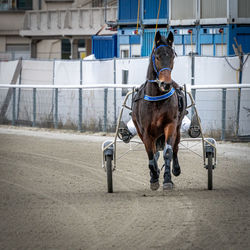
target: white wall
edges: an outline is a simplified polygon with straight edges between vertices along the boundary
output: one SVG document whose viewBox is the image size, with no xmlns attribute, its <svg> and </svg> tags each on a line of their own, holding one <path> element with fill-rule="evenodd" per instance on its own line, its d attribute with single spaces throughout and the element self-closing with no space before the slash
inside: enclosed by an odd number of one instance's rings
<svg viewBox="0 0 250 250">
<path fill-rule="evenodd" d="M 82 72 L 82 84 L 111 84 L 115 82 L 118 84 L 122 84 L 122 70 L 129 70 L 128 84 L 133 84 L 138 86 L 145 82 L 149 58 L 135 59 L 120 59 L 103 61 L 82 61 L 82 68 L 80 61 L 66 61 L 60 60 L 52 61 L 24 60 L 21 79 L 21 84 L 44 84 L 67 85 L 81 84 L 81 70 Z M 232 68 L 239 68 L 239 59 L 236 57 L 227 57 L 228 63 L 224 57 L 201 57 L 197 56 L 195 59 L 195 75 L 194 80 L 196 85 L 200 85 L 233 84 L 237 83 L 238 72 Z M 196 90 L 196 102 L 201 121 L 205 132 L 217 135 L 221 133 L 222 123 L 222 90 Z M 85 127 L 98 127 L 100 123 L 103 127 L 104 119 L 104 89 L 96 90 L 84 90 L 82 98 L 83 100 L 83 122 Z M 63 124 L 78 124 L 78 102 L 79 94 L 78 90 L 59 90 L 58 110 L 59 114 L 59 121 Z M 226 103 L 226 133 L 229 135 L 235 134 L 236 128 L 237 109 L 238 101 L 238 90 L 227 90 Z M 191 84 L 191 57 L 187 56 L 180 56 L 175 59 L 175 64 L 172 74 L 172 78 L 181 85 L 186 84 Z M 114 124 L 115 110 L 117 118 L 124 98 L 121 89 L 114 90 L 109 88 L 107 96 L 107 116 L 108 128 Z M 241 90 L 239 135 L 250 135 L 250 116 L 248 110 L 250 107 L 250 90 Z M 39 91 L 38 89 L 37 94 L 38 119 L 46 116 L 45 113 L 54 111 L 54 91 Z M 21 92 L 20 111 L 20 116 L 24 119 L 26 117 L 31 119 L 32 105 L 32 92 L 27 90 Z M 10 83 L 17 61 L 11 62 L 0 62 L 0 84 Z M 250 60 L 245 56 L 246 62 L 244 66 L 242 81 L 244 83 L 250 83 Z M 3 101 L 7 91 L 0 88 L 0 105 Z M 125 122 L 130 118 L 127 111 L 124 117 Z M 11 117 L 11 109 L 9 109 L 9 117 Z M 116 101 L 114 97 L 116 91 Z M 114 70 L 116 71 L 115 77 Z"/>
</svg>

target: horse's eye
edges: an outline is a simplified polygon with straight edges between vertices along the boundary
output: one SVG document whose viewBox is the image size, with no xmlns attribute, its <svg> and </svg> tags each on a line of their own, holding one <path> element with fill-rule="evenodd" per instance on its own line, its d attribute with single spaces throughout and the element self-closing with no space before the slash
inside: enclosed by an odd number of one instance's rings
<svg viewBox="0 0 250 250">
<path fill-rule="evenodd" d="M 160 55 L 156 55 L 156 59 L 159 60 L 160 60 Z"/>
</svg>

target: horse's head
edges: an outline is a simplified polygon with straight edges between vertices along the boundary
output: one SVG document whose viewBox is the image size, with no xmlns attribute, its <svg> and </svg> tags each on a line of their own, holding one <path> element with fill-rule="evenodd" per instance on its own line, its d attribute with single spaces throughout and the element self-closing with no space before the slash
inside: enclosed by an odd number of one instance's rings
<svg viewBox="0 0 250 250">
<path fill-rule="evenodd" d="M 151 57 L 153 69 L 155 74 L 156 74 L 159 81 L 166 84 L 171 83 L 171 72 L 173 68 L 174 62 L 175 52 L 172 47 L 173 41 L 174 39 L 173 34 L 170 30 L 168 37 L 166 39 L 163 35 L 162 37 L 159 31 L 156 33 L 155 40 L 155 47 L 152 53 Z"/>
</svg>

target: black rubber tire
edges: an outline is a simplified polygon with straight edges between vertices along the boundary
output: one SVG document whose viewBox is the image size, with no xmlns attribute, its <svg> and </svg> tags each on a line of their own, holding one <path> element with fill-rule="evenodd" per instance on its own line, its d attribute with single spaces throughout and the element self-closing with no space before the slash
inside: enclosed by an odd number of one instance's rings
<svg viewBox="0 0 250 250">
<path fill-rule="evenodd" d="M 208 170 L 207 168 L 208 174 L 208 190 L 212 190 L 213 188 L 213 172 L 212 157 L 212 153 L 208 153 L 208 166 L 207 164 Z"/>
<path fill-rule="evenodd" d="M 106 167 L 107 177 L 107 181 L 108 193 L 113 193 L 113 188 L 112 173 L 112 156 L 108 155 L 106 157 Z"/>
</svg>

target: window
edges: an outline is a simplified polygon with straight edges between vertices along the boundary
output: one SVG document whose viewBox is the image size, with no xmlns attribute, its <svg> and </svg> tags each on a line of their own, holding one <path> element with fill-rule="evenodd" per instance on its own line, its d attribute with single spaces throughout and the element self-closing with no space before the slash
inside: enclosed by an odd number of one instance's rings
<svg viewBox="0 0 250 250">
<path fill-rule="evenodd" d="M 128 58 L 129 56 L 129 50 L 121 50 L 121 58 Z"/>
<path fill-rule="evenodd" d="M 139 44 L 132 44 L 131 47 L 131 57 L 140 57 L 141 53 L 141 45 Z"/>
<path fill-rule="evenodd" d="M 61 54 L 61 58 L 64 59 L 70 59 L 71 53 L 71 44 L 69 39 L 63 39 L 62 42 L 61 47 L 62 45 L 61 50 L 62 48 Z"/>
<path fill-rule="evenodd" d="M 84 39 L 79 39 L 78 42 L 78 58 L 81 58 L 82 59 L 86 57 L 86 56 L 85 40 Z"/>
<path fill-rule="evenodd" d="M 32 8 L 32 0 L 0 0 L 0 10 L 7 10 L 5 11 L 12 10 L 31 10 Z"/>
<path fill-rule="evenodd" d="M 9 5 L 8 0 L 0 0 L 0 10 L 8 10 L 9 9 Z"/>
<path fill-rule="evenodd" d="M 30 59 L 31 55 L 30 51 L 30 47 L 29 45 L 21 44 L 14 44 L 16 45 L 11 44 L 7 44 L 6 47 L 6 52 L 12 55 L 12 59 L 19 59 L 21 56 L 24 59 Z"/>
<path fill-rule="evenodd" d="M 104 3 L 103 2 L 105 1 L 101 0 L 93 0 L 92 3 L 92 7 L 100 7 L 104 6 Z"/>
<path fill-rule="evenodd" d="M 28 10 L 32 9 L 32 0 L 17 0 L 17 9 L 22 10 Z"/>
</svg>

